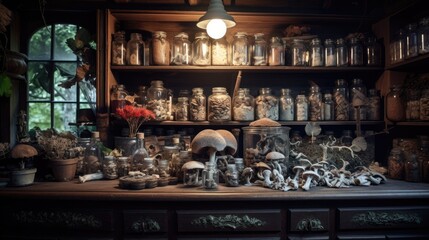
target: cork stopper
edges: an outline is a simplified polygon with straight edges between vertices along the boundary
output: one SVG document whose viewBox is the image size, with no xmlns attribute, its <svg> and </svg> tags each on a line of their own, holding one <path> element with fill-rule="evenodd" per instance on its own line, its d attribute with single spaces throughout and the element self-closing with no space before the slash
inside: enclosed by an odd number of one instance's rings
<svg viewBox="0 0 429 240">
<path fill-rule="evenodd" d="M 91 138 L 99 138 L 99 132 L 97 131 L 95 131 L 91 133 Z"/>
<path fill-rule="evenodd" d="M 144 139 L 144 133 L 139 132 L 138 134 L 137 132 L 137 138 L 140 139 Z"/>
<path fill-rule="evenodd" d="M 171 140 L 173 140 L 173 144 L 176 144 L 174 145 L 179 144 L 180 140 L 179 138 L 175 137 Z"/>
</svg>

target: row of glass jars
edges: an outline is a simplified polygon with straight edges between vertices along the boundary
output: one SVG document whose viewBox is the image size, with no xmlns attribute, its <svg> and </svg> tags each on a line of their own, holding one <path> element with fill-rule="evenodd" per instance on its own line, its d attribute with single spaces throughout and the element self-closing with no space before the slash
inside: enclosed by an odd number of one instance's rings
<svg viewBox="0 0 429 240">
<path fill-rule="evenodd" d="M 415 89 L 403 90 L 400 86 L 394 85 L 389 92 L 386 97 L 386 118 L 391 121 L 395 122 L 407 120 L 408 121 L 413 121 L 417 120 L 424 121 L 429 121 L 429 89 Z"/>
</svg>

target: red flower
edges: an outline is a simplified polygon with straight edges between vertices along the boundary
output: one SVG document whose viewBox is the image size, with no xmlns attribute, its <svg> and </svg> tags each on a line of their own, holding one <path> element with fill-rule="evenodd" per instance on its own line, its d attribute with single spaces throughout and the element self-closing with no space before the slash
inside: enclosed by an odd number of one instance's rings
<svg viewBox="0 0 429 240">
<path fill-rule="evenodd" d="M 142 123 L 151 119 L 155 119 L 155 114 L 151 111 L 143 107 L 137 107 L 130 105 L 125 105 L 125 107 L 123 108 L 117 108 L 116 110 L 116 114 L 120 116 L 122 119 L 126 120 L 129 126 L 130 132 L 130 137 L 135 137 L 138 130 Z"/>
</svg>

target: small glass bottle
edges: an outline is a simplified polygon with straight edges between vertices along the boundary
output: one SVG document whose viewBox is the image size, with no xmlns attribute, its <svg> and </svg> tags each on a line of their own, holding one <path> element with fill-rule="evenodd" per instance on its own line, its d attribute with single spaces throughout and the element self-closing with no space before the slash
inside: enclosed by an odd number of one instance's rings
<svg viewBox="0 0 429 240">
<path fill-rule="evenodd" d="M 140 171 L 142 172 L 145 170 L 144 167 L 145 166 L 144 159 L 149 157 L 149 155 L 144 145 L 144 133 L 137 133 L 136 138 L 136 149 L 132 155 L 131 158 L 132 170 L 136 171 Z"/>
<path fill-rule="evenodd" d="M 227 41 L 225 37 L 223 37 L 219 39 L 213 39 L 212 42 L 211 47 L 212 65 L 229 65 L 229 61 L 228 50 L 229 46 Z"/>
<path fill-rule="evenodd" d="M 142 35 L 139 33 L 131 33 L 130 38 L 130 39 L 127 44 L 127 50 L 126 54 L 127 64 L 130 65 L 143 65 L 144 61 L 144 43 L 142 39 Z"/>
<path fill-rule="evenodd" d="M 291 95 L 291 90 L 287 88 L 282 88 L 281 90 L 281 94 L 279 104 L 279 120 L 286 121 L 293 121 L 294 119 L 294 112 L 295 107 L 294 100 Z"/>
<path fill-rule="evenodd" d="M 113 156 L 104 156 L 103 160 L 102 161 L 102 169 L 103 177 L 106 179 L 114 179 L 118 178 L 117 167 L 116 158 Z"/>
<path fill-rule="evenodd" d="M 402 152 L 400 148 L 392 148 L 388 157 L 388 174 L 389 178 L 401 180 L 402 179 L 404 179 L 405 167 L 405 163 L 403 157 Z"/>
<path fill-rule="evenodd" d="M 126 97 L 128 94 L 125 90 L 125 89 L 124 85 L 120 84 L 121 85 L 116 85 L 112 86 L 112 88 L 110 98 L 110 109 L 111 113 L 116 113 L 117 108 L 121 109 L 125 107 L 127 100 L 126 102 Z"/>
<path fill-rule="evenodd" d="M 354 37 L 350 39 L 350 44 L 349 55 L 350 61 L 349 59 L 350 66 L 362 66 L 363 64 L 363 54 L 364 52 L 363 47 L 361 41 L 356 37 Z"/>
<path fill-rule="evenodd" d="M 425 54 L 429 52 L 429 17 L 425 17 L 421 19 L 420 19 L 419 23 L 418 34 L 418 50 L 419 54 Z"/>
<path fill-rule="evenodd" d="M 397 33 L 395 35 L 395 49 L 394 47 L 395 53 L 395 63 L 401 62 L 404 60 L 405 56 L 405 33 L 404 29 L 399 29 Z"/>
<path fill-rule="evenodd" d="M 310 87 L 310 93 L 308 98 L 309 102 L 309 120 L 312 121 L 318 121 L 323 120 L 323 112 L 322 95 L 320 92 L 319 87 L 315 85 L 314 85 Z"/>
<path fill-rule="evenodd" d="M 88 174 L 100 172 L 102 171 L 102 160 L 104 156 L 101 148 L 102 144 L 99 137 L 99 131 L 95 131 L 91 133 L 91 137 L 90 144 L 86 147 L 84 155 L 84 163 L 83 170 L 84 174 Z"/>
<path fill-rule="evenodd" d="M 405 119 L 405 108 L 403 99 L 401 95 L 401 90 L 402 89 L 397 86 L 393 86 L 390 91 L 386 96 L 386 118 L 391 121 L 393 122 L 402 121 Z"/>
<path fill-rule="evenodd" d="M 423 89 L 422 92 L 420 99 L 420 120 L 424 121 L 428 121 L 429 119 L 429 89 Z"/>
<path fill-rule="evenodd" d="M 250 65 L 250 49 L 247 34 L 246 32 L 237 32 L 234 36 L 234 38 L 232 44 L 232 65 L 236 66 L 245 65 Z"/>
<path fill-rule="evenodd" d="M 340 121 L 348 121 L 349 119 L 349 91 L 347 86 L 347 82 L 343 79 L 338 79 L 335 81 L 335 85 L 333 93 L 334 100 L 335 106 L 335 120 Z"/>
<path fill-rule="evenodd" d="M 381 47 L 376 38 L 371 36 L 367 38 L 365 46 L 366 52 L 366 65 L 369 66 L 380 66 L 381 64 Z"/>
<path fill-rule="evenodd" d="M 308 102 L 307 97 L 303 94 L 298 94 L 296 98 L 296 121 L 307 121 L 308 119 Z"/>
<path fill-rule="evenodd" d="M 175 120 L 180 121 L 188 121 L 189 119 L 189 102 L 187 97 L 179 97 L 175 109 Z"/>
<path fill-rule="evenodd" d="M 410 152 L 410 153 L 405 154 L 405 165 L 404 167 L 405 171 L 405 175 L 404 177 L 405 181 L 414 182 L 421 182 L 422 180 L 422 171 L 420 163 L 418 161 L 416 154 Z"/>
<path fill-rule="evenodd" d="M 323 108 L 323 116 L 324 114 L 323 120 L 330 121 L 334 120 L 334 103 L 332 99 L 332 94 L 328 93 L 326 93 L 325 95 L 324 93 Z"/>
<path fill-rule="evenodd" d="M 379 94 L 378 94 L 376 89 L 369 89 L 368 93 L 369 93 L 367 110 L 367 119 L 369 120 L 376 121 L 381 120 L 381 100 Z"/>
<path fill-rule="evenodd" d="M 280 66 L 285 64 L 284 53 L 284 48 L 280 38 L 278 37 L 272 37 L 271 40 L 269 54 L 269 58 L 268 62 L 270 66 Z"/>
<path fill-rule="evenodd" d="M 240 88 L 237 93 L 237 95 L 233 100 L 233 119 L 236 121 L 252 121 L 254 120 L 255 110 L 255 102 L 254 97 L 250 94 L 250 90 L 247 88 Z"/>
<path fill-rule="evenodd" d="M 418 49 L 417 30 L 417 24 L 415 23 L 411 23 L 406 26 L 405 44 L 405 58 L 407 59 L 412 57 L 416 57 L 418 54 Z"/>
<path fill-rule="evenodd" d="M 304 41 L 301 39 L 294 39 L 292 44 L 291 63 L 292 66 L 305 66 L 306 64 L 306 60 L 305 58 L 306 54 L 306 50 L 304 45 Z"/>
<path fill-rule="evenodd" d="M 127 176 L 130 170 L 129 158 L 127 157 L 121 156 L 117 158 L 117 171 L 118 177 L 120 177 Z"/>
<path fill-rule="evenodd" d="M 190 116 L 189 116 L 191 121 L 205 121 L 206 119 L 206 97 L 204 94 L 204 90 L 201 88 L 193 88 L 192 91 L 192 95 L 189 108 L 190 108 Z"/>
<path fill-rule="evenodd" d="M 170 46 L 169 41 L 168 41 L 166 32 L 162 31 L 154 31 L 152 35 L 152 63 L 155 65 L 169 65 L 170 63 Z"/>
<path fill-rule="evenodd" d="M 239 172 L 235 164 L 229 164 L 227 165 L 227 169 L 225 172 L 225 182 L 226 186 L 233 187 L 238 187 L 239 185 Z"/>
<path fill-rule="evenodd" d="M 342 135 L 340 139 L 341 143 L 341 145 L 346 146 L 351 146 L 352 144 L 353 139 L 352 135 L 352 131 L 350 130 L 343 130 L 342 133 Z"/>
<path fill-rule="evenodd" d="M 325 39 L 325 50 L 324 54 L 325 62 L 325 66 L 329 67 L 336 66 L 337 66 L 337 57 L 335 43 L 332 39 Z"/>
<path fill-rule="evenodd" d="M 359 113 L 360 115 L 360 120 L 366 120 L 367 118 L 367 110 L 365 105 L 361 105 L 360 103 L 366 101 L 367 96 L 367 92 L 366 87 L 363 83 L 362 79 L 358 78 L 354 78 L 356 79 L 353 79 L 352 84 L 350 90 L 350 100 L 352 107 L 350 116 L 351 120 L 357 120 L 358 109 L 360 109 Z M 354 107 L 352 106 L 357 106 L 360 105 L 360 107 Z"/>
<path fill-rule="evenodd" d="M 317 67 L 324 66 L 324 48 L 322 44 L 321 45 L 321 40 L 318 38 L 314 38 L 311 42 L 311 66 L 313 67 Z"/>
<path fill-rule="evenodd" d="M 172 55 L 172 64 L 175 65 L 187 65 L 191 64 L 192 56 L 192 46 L 189 40 L 189 37 L 187 33 L 183 32 L 181 32 L 175 36 L 173 40 Z"/>
<path fill-rule="evenodd" d="M 167 96 L 167 91 L 163 86 L 163 81 L 162 81 L 156 80 L 158 81 L 151 81 L 151 85 L 147 91 L 148 101 L 147 107 L 155 113 L 155 120 L 160 121 L 167 120 L 168 116 L 168 108 L 169 108 L 168 104 L 169 104 Z"/>
<path fill-rule="evenodd" d="M 126 46 L 127 44 L 125 40 L 125 32 L 121 31 L 119 31 L 114 33 L 113 38 L 111 49 L 111 64 L 114 65 L 125 65 L 126 63 Z"/>
<path fill-rule="evenodd" d="M 231 98 L 224 87 L 216 87 L 212 88 L 212 93 L 208 98 L 208 120 L 211 121 L 230 121 L 231 119 Z"/>
<path fill-rule="evenodd" d="M 211 65 L 211 46 L 210 39 L 207 33 L 205 32 L 196 32 L 194 41 L 192 45 L 192 61 L 193 65 L 206 66 Z"/>
<path fill-rule="evenodd" d="M 257 33 L 254 35 L 255 41 L 255 42 L 253 46 L 253 65 L 258 66 L 263 66 L 267 65 L 268 60 L 267 59 L 267 44 L 265 39 L 264 38 L 264 34 L 262 33 Z"/>
<path fill-rule="evenodd" d="M 420 120 L 420 97 L 419 90 L 413 89 L 411 89 L 407 90 L 406 112 L 406 117 L 405 117 L 407 121 L 418 120 Z"/>
<path fill-rule="evenodd" d="M 343 38 L 338 38 L 336 41 L 336 59 L 337 61 L 336 66 L 340 67 L 347 66 L 349 65 L 348 58 L 348 53 L 349 51 L 347 46 Z"/>
<path fill-rule="evenodd" d="M 207 189 L 216 189 L 219 183 L 219 171 L 217 168 L 216 164 L 209 162 L 205 162 L 205 166 L 202 172 L 202 177 L 203 187 Z"/>
<path fill-rule="evenodd" d="M 278 98 L 271 94 L 271 88 L 260 88 L 259 91 L 259 96 L 256 97 L 255 102 L 256 110 L 255 108 L 256 119 L 269 118 L 276 121 L 279 119 L 279 107 Z"/>
</svg>

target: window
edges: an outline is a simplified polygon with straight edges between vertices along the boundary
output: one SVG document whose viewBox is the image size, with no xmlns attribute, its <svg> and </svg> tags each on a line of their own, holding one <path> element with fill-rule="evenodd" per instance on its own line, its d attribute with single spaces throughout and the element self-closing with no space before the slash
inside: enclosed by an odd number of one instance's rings
<svg viewBox="0 0 429 240">
<path fill-rule="evenodd" d="M 50 128 L 54 128 L 61 131 L 72 129 L 74 124 L 78 122 L 78 109 L 92 109 L 95 113 L 95 101 L 96 97 L 95 82 L 95 74 L 90 77 L 85 77 L 80 81 L 75 81 L 76 71 L 80 64 L 81 60 L 72 50 L 67 43 L 67 39 L 74 39 L 78 32 L 84 30 L 73 24 L 54 24 L 39 29 L 30 37 L 28 55 L 28 95 L 27 99 L 28 107 L 28 123 L 30 129 L 37 126 L 43 129 Z M 71 83 L 68 88 L 60 85 L 65 82 Z"/>
</svg>

